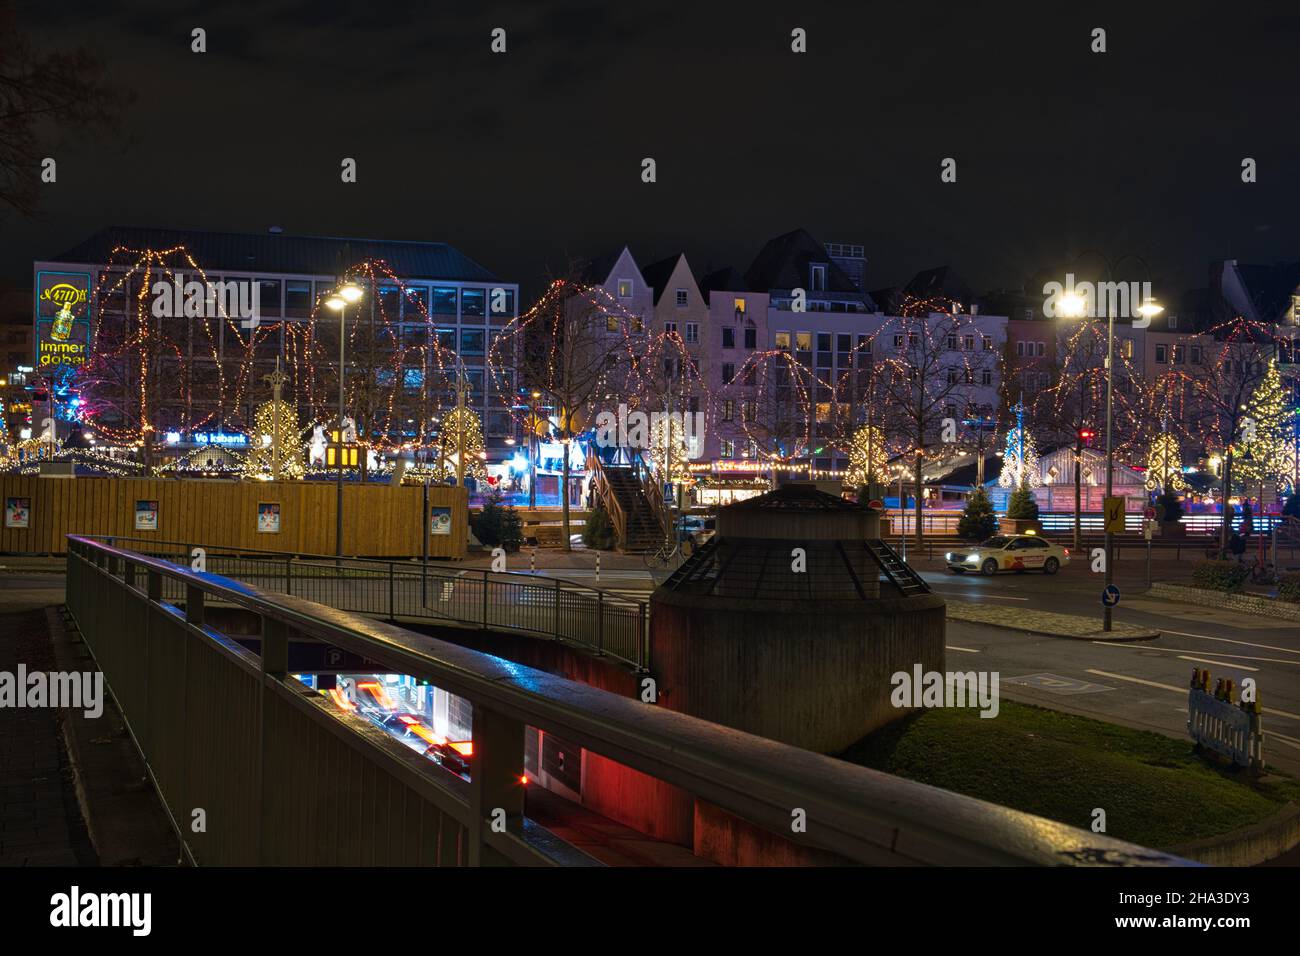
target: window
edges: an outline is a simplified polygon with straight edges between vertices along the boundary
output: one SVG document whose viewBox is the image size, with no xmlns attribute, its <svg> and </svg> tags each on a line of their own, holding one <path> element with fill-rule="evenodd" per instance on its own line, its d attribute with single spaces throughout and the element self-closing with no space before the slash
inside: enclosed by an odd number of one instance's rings
<svg viewBox="0 0 1300 956">
<path fill-rule="evenodd" d="M 619 322 L 616 315 L 606 313 L 606 328 L 608 332 L 617 332 L 619 327 Z"/>
<path fill-rule="evenodd" d="M 743 316 L 746 311 L 746 299 L 738 297 L 734 299 L 734 311 L 737 316 Z"/>
<path fill-rule="evenodd" d="M 951 334 L 946 337 L 946 348 L 949 350 L 957 350 L 957 336 Z"/>
<path fill-rule="evenodd" d="M 1177 316 L 1171 315 L 1168 320 L 1168 328 L 1171 330 L 1176 330 L 1178 326 L 1178 320 Z"/>
<path fill-rule="evenodd" d="M 967 351 L 973 351 L 975 346 L 974 345 L 975 340 L 973 335 L 965 335 L 963 341 L 963 348 Z"/>
<path fill-rule="evenodd" d="M 1155 351 L 1155 361 L 1159 364 L 1167 364 L 1167 345 L 1157 345 Z"/>
<path fill-rule="evenodd" d="M 981 385 L 988 386 L 992 385 L 992 370 L 984 369 L 981 374 Z"/>
<path fill-rule="evenodd" d="M 1123 357 L 1132 359 L 1134 352 L 1134 343 L 1132 339 L 1124 339 L 1122 341 L 1121 352 Z"/>
<path fill-rule="evenodd" d="M 726 439 L 722 439 L 720 443 L 720 457 L 724 459 L 729 459 L 734 457 L 735 450 L 734 441 Z"/>
<path fill-rule="evenodd" d="M 904 342 L 904 336 L 900 334 L 896 334 L 893 338 L 893 343 L 894 347 L 899 349 L 903 348 Z"/>
<path fill-rule="evenodd" d="M 674 321 L 665 322 L 664 329 L 666 334 L 675 335 L 678 330 L 677 323 Z"/>
<path fill-rule="evenodd" d="M 957 383 L 958 379 L 958 370 L 954 368 L 949 368 L 947 371 L 947 383 L 951 385 Z"/>
<path fill-rule="evenodd" d="M 699 327 L 697 323 L 686 323 L 685 330 L 685 341 L 691 344 L 698 343 L 699 339 Z"/>
<path fill-rule="evenodd" d="M 813 291 L 823 291 L 826 287 L 826 264 L 810 264 L 810 286 Z"/>
<path fill-rule="evenodd" d="M 994 347 L 994 343 L 992 338 L 984 335 L 983 340 L 983 351 L 992 351 Z"/>
<path fill-rule="evenodd" d="M 732 363 L 722 363 L 722 378 L 723 384 L 730 384 L 734 380 L 735 374 L 735 365 Z"/>
<path fill-rule="evenodd" d="M 434 287 L 431 293 L 431 308 L 433 313 L 439 315 L 448 315 L 453 316 L 457 314 L 457 290 L 453 288 L 444 288 Z"/>
<path fill-rule="evenodd" d="M 461 295 L 461 314 L 465 316 L 485 316 L 485 289 L 463 289 Z"/>
<path fill-rule="evenodd" d="M 796 350 L 802 352 L 809 352 L 812 348 L 812 334 L 808 332 L 800 332 L 796 334 Z"/>
<path fill-rule="evenodd" d="M 956 405 L 949 404 L 944 407 L 944 416 L 947 418 L 951 418 L 955 419 L 956 415 Z"/>
<path fill-rule="evenodd" d="M 685 308 L 688 304 L 688 294 L 686 289 L 676 289 L 676 306 L 679 308 Z"/>
<path fill-rule="evenodd" d="M 1045 343 L 1040 341 L 1036 343 L 1036 357 L 1043 357 L 1045 354 Z"/>
<path fill-rule="evenodd" d="M 1172 355 L 1173 364 L 1184 364 L 1185 356 L 1183 346 L 1179 345 L 1175 345 L 1173 348 Z"/>
<path fill-rule="evenodd" d="M 294 316 L 305 317 L 309 314 L 311 306 L 311 283 L 304 281 L 288 280 L 285 284 L 285 314 L 292 317 Z"/>
<path fill-rule="evenodd" d="M 751 350 L 756 349 L 756 330 L 752 328 L 746 328 L 744 331 L 744 348 Z"/>
<path fill-rule="evenodd" d="M 742 421 L 749 423 L 756 421 L 757 415 L 757 403 L 753 401 L 748 401 L 742 404 Z"/>
<path fill-rule="evenodd" d="M 484 331 L 480 329 L 463 329 L 461 332 L 461 353 L 482 354 L 484 350 Z"/>
<path fill-rule="evenodd" d="M 730 400 L 724 400 L 722 404 L 722 413 L 721 420 L 726 421 L 732 421 L 734 414 L 734 401 Z"/>
<path fill-rule="evenodd" d="M 735 347 L 735 330 L 730 327 L 723 327 L 721 331 L 722 335 L 722 348 L 727 349 L 731 349 Z"/>
<path fill-rule="evenodd" d="M 1202 364 L 1202 354 L 1200 346 L 1193 345 L 1191 348 L 1191 363 L 1197 365 Z"/>
<path fill-rule="evenodd" d="M 1017 357 L 1024 357 L 1025 353 L 1025 345 L 1026 343 L 1022 341 L 1018 341 L 1016 344 L 1017 348 Z"/>
<path fill-rule="evenodd" d="M 617 282 L 617 294 L 619 299 L 627 299 L 631 297 L 633 293 L 633 282 L 629 279 L 619 279 Z"/>
<path fill-rule="evenodd" d="M 790 333 L 787 331 L 778 331 L 775 335 L 775 347 L 780 350 L 789 350 L 791 343 Z"/>
</svg>

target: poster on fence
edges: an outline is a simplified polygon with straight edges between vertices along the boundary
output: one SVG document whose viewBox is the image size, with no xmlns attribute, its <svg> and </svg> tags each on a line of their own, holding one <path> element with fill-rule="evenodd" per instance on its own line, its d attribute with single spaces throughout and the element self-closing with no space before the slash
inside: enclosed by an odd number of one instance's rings
<svg viewBox="0 0 1300 956">
<path fill-rule="evenodd" d="M 6 500 L 4 524 L 6 528 L 28 528 L 31 510 L 31 499 L 27 497 L 8 497 Z"/>
<path fill-rule="evenodd" d="M 156 531 L 158 527 L 158 520 L 159 502 L 155 500 L 137 500 L 135 512 L 135 530 L 146 531 Z"/>
<path fill-rule="evenodd" d="M 452 526 L 451 507 L 430 507 L 430 535 L 450 535 Z"/>
<path fill-rule="evenodd" d="M 280 503 L 259 502 L 257 506 L 258 510 L 257 529 L 258 533 L 279 533 L 281 529 L 280 524 Z"/>
</svg>

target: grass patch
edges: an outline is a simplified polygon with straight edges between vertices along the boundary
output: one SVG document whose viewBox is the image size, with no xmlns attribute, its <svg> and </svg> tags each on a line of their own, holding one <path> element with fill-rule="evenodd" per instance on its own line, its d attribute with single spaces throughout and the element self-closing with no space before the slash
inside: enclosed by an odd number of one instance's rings
<svg viewBox="0 0 1300 956">
<path fill-rule="evenodd" d="M 1002 699 L 998 718 L 982 719 L 975 708 L 938 708 L 921 712 L 876 731 L 839 756 L 845 760 L 1083 828 L 1091 828 L 1093 808 L 1106 810 L 1107 835 L 1158 849 L 1234 830 L 1269 817 L 1289 801 L 1300 801 L 1300 781 L 1275 775 L 1260 780 L 1194 755 L 1191 742 Z"/>
</svg>

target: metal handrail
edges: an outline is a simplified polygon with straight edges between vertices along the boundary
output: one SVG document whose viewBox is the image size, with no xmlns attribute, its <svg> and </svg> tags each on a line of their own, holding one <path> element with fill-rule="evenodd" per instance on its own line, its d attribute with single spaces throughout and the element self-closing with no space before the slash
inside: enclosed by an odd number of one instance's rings
<svg viewBox="0 0 1300 956">
<path fill-rule="evenodd" d="M 577 645 L 644 671 L 647 667 L 648 602 L 567 579 L 518 571 L 496 571 L 367 558 L 353 558 L 217 546 L 105 535 L 84 535 L 85 539 L 127 545 L 141 554 L 165 554 L 168 549 L 188 563 L 193 548 L 203 548 L 209 570 L 236 579 L 279 579 L 278 592 L 311 597 L 342 610 L 378 615 L 389 620 L 421 619 L 487 630 L 502 629 Z M 386 601 L 342 587 L 326 588 L 327 582 L 387 581 Z"/>
<path fill-rule="evenodd" d="M 1186 860 L 728 728 L 355 615 L 345 614 L 296 597 L 275 595 L 80 536 L 69 536 L 69 605 L 96 656 L 109 641 L 135 639 L 124 619 L 113 620 L 112 608 L 85 606 L 99 596 L 94 585 L 106 583 L 127 601 L 144 602 L 171 623 L 179 613 L 157 597 L 164 578 L 185 588 L 185 635 L 189 641 L 225 640 L 204 622 L 203 606 L 210 595 L 256 613 L 263 622 L 263 679 L 278 683 L 266 654 L 280 654 L 288 634 L 303 635 L 369 658 L 391 671 L 416 677 L 473 702 L 475 754 L 469 795 L 439 779 L 435 796 L 469 828 L 469 862 L 478 862 L 484 846 L 515 862 L 546 862 L 556 859 L 539 849 L 521 820 L 502 833 L 493 833 L 489 818 L 497 796 L 485 771 L 523 761 L 523 726 L 537 727 L 685 791 L 789 841 L 827 851 L 850 861 L 877 864 L 1189 865 Z M 807 829 L 796 833 L 789 824 L 794 811 L 804 811 Z M 117 660 L 137 664 L 128 645 Z M 121 669 L 107 674 L 111 688 L 124 674 Z M 142 570 L 147 578 L 143 591 L 134 583 Z M 494 746 L 480 746 L 480 734 Z"/>
</svg>

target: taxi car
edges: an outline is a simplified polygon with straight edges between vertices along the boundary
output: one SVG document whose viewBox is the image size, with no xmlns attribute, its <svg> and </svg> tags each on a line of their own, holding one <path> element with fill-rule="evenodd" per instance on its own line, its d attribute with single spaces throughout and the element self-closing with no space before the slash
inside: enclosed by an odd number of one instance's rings
<svg viewBox="0 0 1300 956">
<path fill-rule="evenodd" d="M 1045 574 L 1054 574 L 1069 561 L 1069 550 L 1034 534 L 995 535 L 977 545 L 958 548 L 945 554 L 947 569 L 955 573 L 974 571 L 991 576 L 1001 571 L 1023 572 L 1029 570 L 1040 570 Z"/>
</svg>

